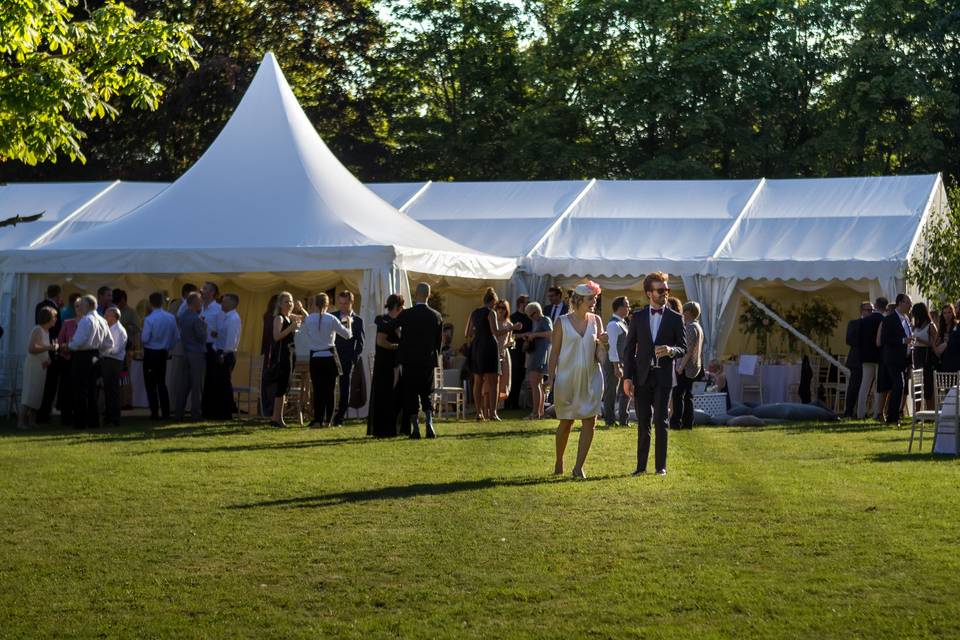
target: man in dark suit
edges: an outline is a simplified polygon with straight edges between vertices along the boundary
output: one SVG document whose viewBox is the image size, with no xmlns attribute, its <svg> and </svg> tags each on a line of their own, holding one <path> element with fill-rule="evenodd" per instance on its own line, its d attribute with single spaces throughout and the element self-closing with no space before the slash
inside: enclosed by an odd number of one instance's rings
<svg viewBox="0 0 960 640">
<path fill-rule="evenodd" d="M 880 297 L 876 301 L 875 308 L 871 313 L 862 317 L 860 323 L 858 331 L 858 350 L 861 372 L 861 382 L 858 394 L 856 417 L 863 420 L 868 414 L 867 400 L 878 379 L 880 356 L 880 350 L 876 342 L 877 334 L 884 317 L 883 312 L 888 304 L 886 298 Z M 877 411 L 878 403 L 875 395 L 873 411 Z"/>
<path fill-rule="evenodd" d="M 49 422 L 64 366 L 64 362 L 56 352 L 50 352 L 50 363 L 47 367 L 41 404 L 36 419 L 38 423 L 45 423 Z M 45 299 L 35 306 L 35 323 L 39 324 L 39 316 L 42 308 L 51 308 L 55 313 L 55 323 L 49 331 L 49 338 L 51 342 L 58 339 L 62 324 L 60 312 L 62 306 L 61 287 L 56 284 L 52 284 L 47 287 Z"/>
<path fill-rule="evenodd" d="M 351 324 L 352 338 L 346 339 L 337 335 L 335 343 L 336 350 L 341 364 L 342 374 L 339 379 L 339 400 L 337 404 L 337 409 L 332 422 L 333 426 L 342 426 L 348 406 L 353 370 L 361 359 L 364 343 L 364 327 L 362 318 L 353 312 L 354 295 L 351 291 L 345 290 L 338 295 L 338 309 L 333 315 L 342 321 L 346 317 L 351 317 Z"/>
<path fill-rule="evenodd" d="M 668 427 L 667 412 L 672 386 L 673 360 L 683 356 L 686 351 L 684 317 L 665 306 L 669 292 L 667 273 L 653 272 L 644 279 L 644 290 L 651 304 L 632 315 L 624 350 L 623 380 L 625 394 L 634 396 L 638 422 L 638 443 L 636 475 L 645 473 L 649 455 L 651 426 L 651 411 L 656 432 L 655 461 L 657 475 L 666 475 Z"/>
<path fill-rule="evenodd" d="M 518 337 L 509 352 L 511 360 L 511 390 L 504 407 L 510 409 L 519 409 L 519 397 L 523 382 L 526 377 L 525 360 L 526 356 L 525 349 L 526 341 Z M 530 299 L 525 294 L 517 297 L 515 310 L 510 316 L 511 323 L 515 324 L 519 323 L 523 326 L 519 333 L 527 333 L 532 331 L 533 323 L 524 310 Z"/>
<path fill-rule="evenodd" d="M 429 284 L 421 283 L 416 286 L 414 307 L 406 309 L 397 317 L 396 324 L 400 334 L 399 350 L 398 354 L 402 372 L 402 383 L 405 411 L 412 423 L 410 430 L 410 439 L 417 439 L 421 438 L 419 427 L 419 411 L 422 407 L 425 414 L 426 438 L 436 438 L 433 426 L 432 408 L 429 396 L 433 388 L 435 369 L 438 365 L 442 341 L 442 328 L 443 324 L 441 315 L 426 304 L 431 294 Z"/>
<path fill-rule="evenodd" d="M 860 359 L 859 333 L 862 319 L 872 314 L 873 308 L 869 301 L 861 302 L 860 313 L 860 318 L 849 321 L 846 334 L 846 343 L 849 348 L 846 364 L 850 371 L 846 393 L 846 401 L 844 417 L 851 418 L 855 417 L 857 405 L 859 390 L 861 384 L 863 371 Z"/>
<path fill-rule="evenodd" d="M 544 306 L 543 315 L 551 320 L 551 325 L 556 326 L 559 318 L 569 312 L 569 307 L 567 303 L 562 301 L 563 294 L 561 289 L 557 287 L 550 287 L 547 292 L 548 304 Z"/>
<path fill-rule="evenodd" d="M 907 294 L 898 294 L 895 301 L 896 307 L 895 311 L 884 318 L 881 327 L 881 345 L 883 365 L 886 369 L 891 383 L 891 388 L 887 406 L 886 421 L 891 424 L 899 424 L 901 401 L 904 389 L 904 374 L 910 363 L 910 351 L 913 347 L 914 341 L 909 315 L 913 303 Z"/>
</svg>

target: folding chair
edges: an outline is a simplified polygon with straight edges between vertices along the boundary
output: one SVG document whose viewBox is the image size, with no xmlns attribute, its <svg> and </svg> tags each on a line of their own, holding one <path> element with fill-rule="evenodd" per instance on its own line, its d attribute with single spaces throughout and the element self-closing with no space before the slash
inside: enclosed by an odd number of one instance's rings
<svg viewBox="0 0 960 640">
<path fill-rule="evenodd" d="M 454 404 L 455 419 L 465 419 L 466 390 L 465 385 L 461 387 L 455 386 L 446 386 L 444 378 L 444 370 L 440 367 L 434 368 L 434 382 L 431 397 L 435 412 L 438 418 L 442 418 L 445 405 Z"/>
<path fill-rule="evenodd" d="M 233 386 L 234 399 L 237 406 L 239 417 L 247 419 L 258 417 L 260 413 L 260 394 L 262 358 L 249 354 L 242 357 L 248 361 L 247 386 Z M 241 409 L 241 404 L 245 405 L 245 410 Z"/>
<path fill-rule="evenodd" d="M 914 436 L 919 427 L 919 450 L 922 450 L 923 437 L 927 424 L 933 425 L 934 435 L 937 415 L 937 410 L 930 411 L 922 409 L 924 400 L 923 369 L 912 369 L 910 377 L 910 384 L 908 400 L 908 406 L 912 411 L 912 421 L 910 438 L 908 446 L 908 452 L 912 451 Z M 937 407 L 940 402 L 939 390 L 937 394 Z"/>
</svg>

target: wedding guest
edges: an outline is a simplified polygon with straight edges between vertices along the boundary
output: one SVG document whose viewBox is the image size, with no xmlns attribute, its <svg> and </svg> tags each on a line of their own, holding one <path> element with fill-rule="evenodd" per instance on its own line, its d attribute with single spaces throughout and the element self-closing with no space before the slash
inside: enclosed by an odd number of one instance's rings
<svg viewBox="0 0 960 640">
<path fill-rule="evenodd" d="M 80 294 L 75 297 L 71 296 L 73 300 L 73 313 L 69 319 L 64 320 L 57 340 L 59 344 L 58 355 L 61 361 L 62 368 L 58 390 L 58 404 L 60 405 L 61 425 L 65 427 L 73 426 L 73 413 L 74 395 L 71 353 L 68 346 L 76 332 L 79 319 Z"/>
<path fill-rule="evenodd" d="M 21 393 L 21 408 L 18 414 L 17 428 L 24 430 L 36 425 L 36 415 L 42 404 L 48 369 L 51 361 L 50 355 L 57 350 L 57 342 L 50 339 L 50 331 L 56 323 L 58 312 L 49 306 L 44 306 L 37 310 L 37 324 L 30 334 L 23 371 L 23 379 Z"/>
<path fill-rule="evenodd" d="M 263 321 L 261 344 L 261 353 L 262 359 L 261 372 L 269 371 L 271 364 L 271 357 L 273 342 L 273 325 L 278 294 L 272 294 L 262 317 Z M 260 405 L 263 416 L 272 416 L 275 391 L 275 385 L 268 380 L 267 376 L 261 375 Z"/>
<path fill-rule="evenodd" d="M 195 284 L 189 283 L 184 283 L 181 288 L 181 298 L 178 300 L 171 301 L 171 308 L 169 309 L 177 318 L 188 308 L 188 298 L 190 293 L 196 292 L 200 291 Z"/>
<path fill-rule="evenodd" d="M 941 320 L 937 340 L 937 344 L 934 350 L 940 360 L 938 368 L 939 372 L 960 372 L 960 323 L 955 308 L 952 304 L 948 303 L 941 308 Z"/>
<path fill-rule="evenodd" d="M 603 362 L 604 387 L 603 402 L 603 415 L 606 427 L 611 427 L 618 423 L 622 426 L 628 426 L 628 409 L 629 399 L 623 391 L 622 380 L 622 371 L 623 349 L 625 344 L 628 327 L 626 321 L 630 311 L 629 299 L 623 295 L 614 299 L 612 304 L 613 314 L 605 327 L 608 338 L 608 345 Z"/>
<path fill-rule="evenodd" d="M 48 363 L 44 370 L 44 379 L 42 400 L 35 417 L 38 424 L 45 424 L 49 422 L 57 395 L 62 368 L 57 352 L 48 353 Z M 49 340 L 52 342 L 57 340 L 62 324 L 60 317 L 60 312 L 62 304 L 61 287 L 55 283 L 47 286 L 45 299 L 38 304 L 35 309 L 35 324 L 40 325 L 39 317 L 40 311 L 44 308 L 50 308 L 56 312 L 54 325 L 49 329 Z"/>
<path fill-rule="evenodd" d="M 860 306 L 860 313 L 859 317 L 850 321 L 847 326 L 845 342 L 849 348 L 847 357 L 846 365 L 850 371 L 846 393 L 846 399 L 844 417 L 852 418 L 856 416 L 859 392 L 863 376 L 863 369 L 860 354 L 860 332 L 863 319 L 871 315 L 873 310 L 872 304 L 868 301 L 863 301 Z"/>
<path fill-rule="evenodd" d="M 215 345 L 218 361 L 218 368 L 221 377 L 218 384 L 218 390 L 221 395 L 219 401 L 215 402 L 214 409 L 217 419 L 226 420 L 232 419 L 237 410 L 234 400 L 234 394 L 232 380 L 232 373 L 236 364 L 236 357 L 239 347 L 242 330 L 242 320 L 237 310 L 239 303 L 239 295 L 228 293 L 223 296 L 221 305 L 224 313 L 221 328 Z"/>
<path fill-rule="evenodd" d="M 525 341 L 514 334 L 514 344 L 510 351 L 511 368 L 512 378 L 510 385 L 510 392 L 505 407 L 511 409 L 520 409 L 519 399 L 523 382 L 526 377 L 525 359 L 526 361 Z M 532 329 L 532 322 L 525 312 L 529 299 L 527 295 L 520 295 L 516 300 L 516 310 L 510 317 L 510 321 L 515 324 L 519 323 L 521 327 L 519 333 L 530 333 Z"/>
<path fill-rule="evenodd" d="M 698 320 L 701 313 L 699 303 L 690 300 L 682 306 L 682 315 L 684 322 L 684 332 L 686 348 L 685 354 L 676 361 L 675 369 L 677 384 L 673 390 L 673 411 L 670 428 L 693 429 L 694 411 L 692 389 L 693 383 L 703 377 L 702 359 L 703 337 L 703 332 Z"/>
<path fill-rule="evenodd" d="M 708 385 L 712 385 L 717 393 L 724 393 L 726 396 L 726 405 L 728 410 L 731 406 L 723 364 L 717 360 L 712 360 L 708 366 L 705 375 Z"/>
<path fill-rule="evenodd" d="M 157 420 L 162 417 L 165 421 L 170 418 L 170 400 L 166 381 L 167 361 L 180 339 L 176 318 L 173 314 L 163 309 L 164 299 L 162 293 L 156 292 L 149 295 L 150 312 L 144 319 L 141 339 L 143 347 L 143 373 L 145 390 L 147 395 L 151 419 Z"/>
<path fill-rule="evenodd" d="M 590 282 L 576 287 L 571 298 L 572 313 L 562 316 L 553 331 L 549 373 L 554 383 L 554 393 L 556 413 L 559 423 L 556 435 L 556 456 L 554 474 L 559 475 L 565 471 L 563 458 L 569 435 L 575 421 L 581 420 L 581 428 L 577 457 L 572 473 L 574 478 L 586 478 L 583 467 L 591 445 L 597 416 L 601 413 L 604 382 L 600 362 L 607 340 L 600 317 L 593 313 L 601 289 L 596 283 Z"/>
<path fill-rule="evenodd" d="M 119 309 L 121 317 L 120 321 L 127 333 L 127 359 L 123 368 L 128 371 L 132 360 L 133 352 L 140 350 L 141 345 L 140 326 L 140 319 L 135 309 L 129 305 L 127 291 L 115 287 L 112 292 L 112 304 Z M 122 407 L 128 409 L 132 408 L 132 385 L 125 385 L 121 390 Z"/>
<path fill-rule="evenodd" d="M 559 318 L 569 312 L 569 305 L 563 301 L 563 291 L 558 287 L 550 287 L 547 292 L 548 304 L 543 309 L 544 316 L 550 319 L 552 325 L 555 327 Z"/>
<path fill-rule="evenodd" d="M 861 420 L 869 415 L 873 415 L 877 412 L 879 405 L 878 393 L 874 393 L 874 402 L 868 415 L 867 401 L 870 394 L 875 388 L 879 372 L 880 352 L 877 337 L 887 304 L 886 298 L 880 297 L 876 299 L 873 311 L 869 314 L 862 315 L 859 330 L 859 352 L 862 375 L 857 404 L 857 418 Z M 867 308 L 865 303 L 862 308 Z"/>
<path fill-rule="evenodd" d="M 110 306 L 105 313 L 105 317 L 112 339 L 112 343 L 109 347 L 101 346 L 100 353 L 100 365 L 103 384 L 105 405 L 105 422 L 115 427 L 120 425 L 121 405 L 121 377 L 126 365 L 126 348 L 129 336 L 121 322 L 121 312 L 116 306 Z"/>
<path fill-rule="evenodd" d="M 525 366 L 527 373 L 528 383 L 531 390 L 531 412 L 526 419 L 530 420 L 543 418 L 545 398 L 544 379 L 547 372 L 553 332 L 554 328 L 549 318 L 544 315 L 540 304 L 536 302 L 526 304 L 525 312 L 531 321 L 531 331 L 521 334 L 525 343 L 526 358 Z"/>
<path fill-rule="evenodd" d="M 932 321 L 928 308 L 925 303 L 919 302 L 913 305 L 910 315 L 913 321 L 913 332 L 915 343 L 913 350 L 912 368 L 923 370 L 923 383 L 924 407 L 928 410 L 935 410 L 934 377 L 934 368 L 936 357 L 933 347 L 937 342 L 937 327 Z"/>
<path fill-rule="evenodd" d="M 415 303 L 413 307 L 403 310 L 395 320 L 400 339 L 399 362 L 402 368 L 402 385 L 404 396 L 404 408 L 409 424 L 410 439 L 420 439 L 419 410 L 423 409 L 425 416 L 425 431 L 427 439 L 436 437 L 433 422 L 432 407 L 429 396 L 433 387 L 434 371 L 439 362 L 439 350 L 442 343 L 442 317 L 437 311 L 429 307 L 430 287 L 428 283 L 418 283 L 414 295 Z"/>
<path fill-rule="evenodd" d="M 882 324 L 877 330 L 876 343 L 880 353 L 880 360 L 878 370 L 876 389 L 877 403 L 875 421 L 883 422 L 890 413 L 888 405 L 888 401 L 893 384 L 884 361 L 885 355 L 881 340 Z M 882 311 L 884 319 L 895 313 L 896 303 L 888 303 L 886 309 Z"/>
<path fill-rule="evenodd" d="M 283 418 L 286 397 L 295 363 L 296 357 L 294 345 L 295 334 L 300 328 L 304 320 L 301 306 L 295 306 L 292 294 L 284 291 L 278 295 L 273 326 L 273 343 L 269 376 L 275 385 L 274 403 L 271 426 L 280 427 L 287 426 Z M 318 419 L 315 413 L 314 422 Z M 319 294 L 326 298 L 326 294 Z"/>
<path fill-rule="evenodd" d="M 175 403 L 180 386 L 178 377 L 181 371 L 188 367 L 188 363 L 185 362 L 185 354 L 182 340 L 178 339 L 177 343 L 171 352 L 170 373 L 170 381 L 168 389 L 174 394 L 174 401 Z M 170 301 L 168 309 L 174 316 L 178 323 L 178 332 L 179 330 L 179 320 L 183 313 L 187 310 L 188 306 L 187 300 L 190 294 L 198 291 L 197 287 L 191 283 L 186 283 L 181 286 L 181 298 Z"/>
<path fill-rule="evenodd" d="M 336 347 L 341 369 L 341 373 L 339 377 L 339 399 L 333 419 L 333 426 L 342 426 L 350 400 L 350 393 L 353 370 L 361 360 L 364 343 L 364 325 L 361 317 L 354 312 L 353 306 L 355 298 L 353 292 L 344 289 L 337 297 L 338 310 L 332 314 L 343 324 L 350 327 L 351 337 L 346 338 L 338 334 L 336 338 Z M 350 318 L 350 323 L 343 323 L 344 318 Z"/>
<path fill-rule="evenodd" d="M 206 282 L 200 289 L 203 301 L 201 317 L 207 328 L 206 356 L 205 375 L 202 399 L 202 416 L 208 420 L 222 414 L 218 405 L 223 396 L 220 384 L 223 378 L 219 361 L 215 347 L 216 341 L 222 330 L 222 326 L 224 313 L 218 301 L 219 295 L 219 286 L 212 282 Z"/>
<path fill-rule="evenodd" d="M 400 411 L 401 400 L 398 396 L 398 360 L 399 338 L 395 326 L 395 321 L 402 311 L 405 302 L 402 296 L 392 293 L 388 298 L 385 305 L 386 313 L 375 318 L 376 330 L 376 346 L 372 377 L 368 416 L 367 421 L 368 427 L 367 434 L 379 438 L 388 438 L 397 436 L 397 422 Z"/>
<path fill-rule="evenodd" d="M 677 313 L 682 315 L 682 305 L 679 299 L 674 297 L 669 297 L 667 300 L 666 306 Z"/>
<path fill-rule="evenodd" d="M 68 295 L 67 303 L 63 307 L 60 317 L 63 322 L 65 322 L 70 319 L 76 318 L 76 311 L 77 303 L 81 296 L 79 292 L 74 292 Z"/>
<path fill-rule="evenodd" d="M 338 378 L 345 384 L 340 376 L 341 366 L 335 340 L 339 337 L 349 341 L 352 336 L 352 326 L 355 316 L 351 313 L 345 314 L 340 318 L 328 312 L 329 299 L 326 293 L 319 293 L 314 298 L 311 312 L 300 329 L 305 335 L 310 357 L 310 371 L 313 388 L 313 419 L 309 426 L 329 426 L 335 423 L 336 386 Z"/>
<path fill-rule="evenodd" d="M 466 325 L 465 336 L 471 343 L 471 369 L 474 375 L 474 396 L 478 421 L 501 420 L 496 414 L 500 371 L 500 351 L 497 338 L 508 333 L 515 328 L 511 325 L 503 329 L 499 327 L 496 314 L 493 309 L 499 299 L 494 289 L 488 287 L 483 298 L 483 305 L 473 311 Z"/>
<path fill-rule="evenodd" d="M 509 351 L 513 344 L 514 323 L 510 319 L 510 309 L 508 301 L 501 299 L 495 303 L 494 310 L 496 315 L 498 332 L 507 329 L 507 333 L 498 333 L 497 338 L 498 351 L 500 359 L 500 374 L 498 379 L 497 396 L 494 402 L 493 420 L 500 421 L 497 411 L 500 401 L 505 401 L 510 393 L 510 386 L 512 382 L 512 371 Z"/>
<path fill-rule="evenodd" d="M 104 285 L 97 290 L 97 313 L 102 319 L 108 307 L 112 306 L 113 290 L 111 287 Z"/>
<path fill-rule="evenodd" d="M 636 475 L 645 473 L 648 461 L 651 436 L 651 411 L 656 433 L 655 460 L 657 475 L 666 475 L 668 435 L 667 409 L 672 385 L 672 362 L 686 353 L 685 330 L 682 316 L 664 306 L 669 292 L 667 273 L 655 272 L 644 277 L 644 290 L 650 305 L 632 315 L 625 348 L 624 387 L 626 394 L 634 396 L 638 419 L 638 449 Z"/>
<path fill-rule="evenodd" d="M 84 295 L 81 300 L 78 310 L 80 317 L 75 334 L 69 344 L 71 355 L 71 371 L 74 393 L 74 427 L 78 429 L 99 427 L 99 423 L 95 364 L 102 351 L 109 351 L 113 346 L 112 334 L 104 318 L 96 312 L 98 301 L 93 295 Z"/>
<path fill-rule="evenodd" d="M 206 343 L 208 336 L 208 330 L 201 316 L 203 301 L 200 293 L 195 291 L 188 294 L 185 309 L 178 317 L 180 340 L 183 352 L 177 377 L 176 396 L 174 415 L 177 421 L 183 421 L 188 394 L 191 400 L 191 416 L 194 421 L 199 421 L 202 416 L 202 400 L 206 366 Z"/>
<path fill-rule="evenodd" d="M 443 326 L 442 334 L 441 353 L 442 368 L 447 369 L 451 368 L 451 362 L 455 352 L 453 346 L 453 341 L 455 332 L 453 323 L 445 322 Z"/>
<path fill-rule="evenodd" d="M 913 301 L 905 294 L 898 294 L 895 303 L 896 307 L 893 314 L 888 315 L 881 326 L 881 335 L 882 359 L 889 376 L 891 385 L 886 417 L 889 424 L 899 424 L 904 387 L 904 373 L 908 368 L 910 360 L 909 352 L 913 348 L 915 341 L 909 317 Z"/>
</svg>

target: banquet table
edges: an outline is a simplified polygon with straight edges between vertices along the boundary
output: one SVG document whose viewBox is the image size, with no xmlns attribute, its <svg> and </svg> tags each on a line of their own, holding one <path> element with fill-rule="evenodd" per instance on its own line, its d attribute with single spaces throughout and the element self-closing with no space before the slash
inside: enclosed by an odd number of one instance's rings
<svg viewBox="0 0 960 640">
<path fill-rule="evenodd" d="M 799 384 L 801 373 L 801 364 L 773 364 L 758 366 L 762 383 L 764 404 L 779 403 L 791 401 L 798 402 L 797 398 L 789 398 L 788 390 L 791 384 Z M 739 374 L 738 363 L 724 363 L 724 373 L 726 378 L 729 397 L 732 403 L 739 403 L 743 402 L 742 391 L 742 384 L 755 382 L 756 376 L 746 376 Z M 751 402 L 755 402 L 759 399 L 750 397 Z"/>
</svg>

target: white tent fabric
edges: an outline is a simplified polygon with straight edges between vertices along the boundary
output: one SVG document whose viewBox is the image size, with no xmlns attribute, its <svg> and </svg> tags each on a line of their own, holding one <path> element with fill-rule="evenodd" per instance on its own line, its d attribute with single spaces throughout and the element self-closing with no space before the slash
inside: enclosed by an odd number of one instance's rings
<svg viewBox="0 0 960 640">
<path fill-rule="evenodd" d="M 19 248 L 28 246 L 41 235 L 67 219 L 99 196 L 116 183 L 106 182 L 68 182 L 64 183 L 19 183 L 0 186 L 0 219 L 6 219 L 18 215 L 30 215 L 43 212 L 42 217 L 37 221 L 4 228 L 0 233 L 0 250 Z"/>
</svg>

